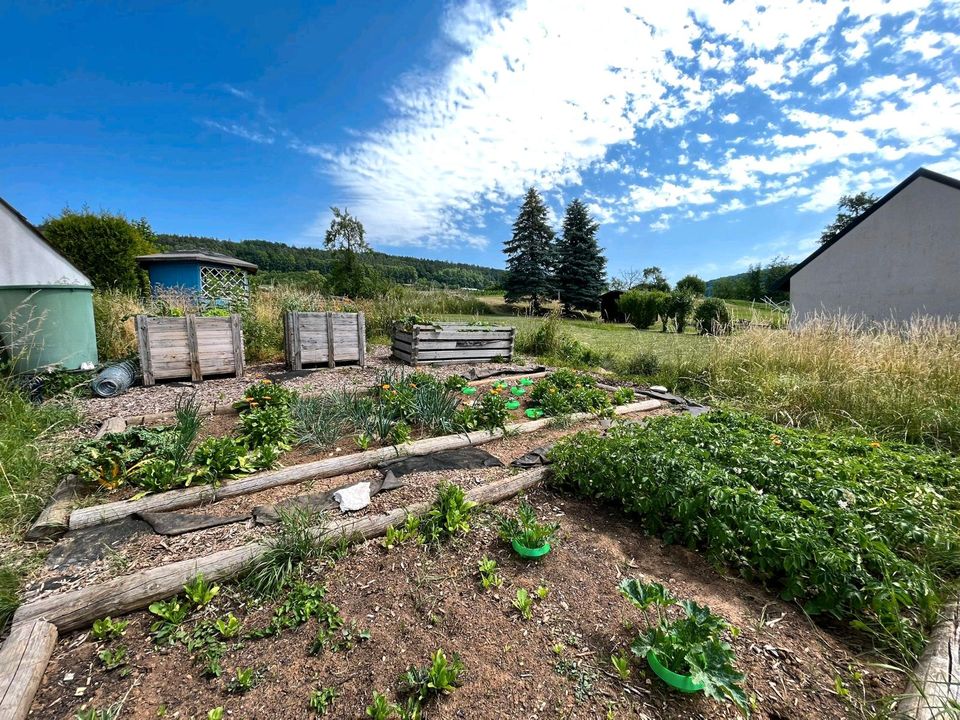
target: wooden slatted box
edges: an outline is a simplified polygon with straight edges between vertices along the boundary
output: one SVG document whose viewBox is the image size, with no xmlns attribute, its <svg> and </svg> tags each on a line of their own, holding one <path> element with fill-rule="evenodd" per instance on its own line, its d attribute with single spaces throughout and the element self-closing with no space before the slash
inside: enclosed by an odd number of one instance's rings
<svg viewBox="0 0 960 720">
<path fill-rule="evenodd" d="M 154 385 L 157 380 L 189 379 L 197 383 L 210 375 L 231 375 L 242 377 L 244 373 L 244 351 L 240 316 L 210 317 L 188 315 L 181 317 L 157 317 L 141 315 L 136 318 L 137 337 L 144 385 Z"/>
<path fill-rule="evenodd" d="M 515 332 L 515 328 L 504 326 L 483 326 L 449 323 L 435 325 L 394 326 L 392 341 L 392 355 L 403 362 L 415 366 L 421 364 L 452 364 L 495 361 L 499 360 L 512 361 Z"/>
<path fill-rule="evenodd" d="M 286 365 L 289 370 L 298 371 L 307 365 L 326 365 L 332 369 L 338 363 L 356 363 L 365 368 L 365 318 L 363 313 L 317 312 L 300 312 L 292 311 L 284 314 L 285 350 Z"/>
</svg>

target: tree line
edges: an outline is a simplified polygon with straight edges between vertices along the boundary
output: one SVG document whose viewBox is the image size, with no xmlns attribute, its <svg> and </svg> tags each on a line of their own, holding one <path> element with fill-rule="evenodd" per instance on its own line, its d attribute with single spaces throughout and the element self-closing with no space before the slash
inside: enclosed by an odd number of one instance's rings
<svg viewBox="0 0 960 720">
<path fill-rule="evenodd" d="M 432 287 L 491 289 L 502 287 L 504 270 L 469 264 L 391 255 L 374 251 L 363 240 L 362 247 L 354 242 L 346 253 L 339 232 L 360 221 L 337 209 L 333 220 L 334 236 L 325 237 L 325 248 L 302 248 L 261 240 L 227 241 L 206 237 L 155 233 L 146 218 L 131 220 L 122 214 L 82 209 L 78 211 L 66 208 L 57 216 L 47 218 L 38 228 L 50 244 L 88 277 L 96 288 L 140 292 L 147 290 L 146 274 L 138 267 L 135 257 L 160 252 L 199 250 L 224 254 L 259 265 L 257 282 L 299 285 L 314 290 L 354 295 L 374 295 L 393 283 Z M 363 264 L 344 266 L 342 262 L 355 263 L 359 258 Z"/>
</svg>

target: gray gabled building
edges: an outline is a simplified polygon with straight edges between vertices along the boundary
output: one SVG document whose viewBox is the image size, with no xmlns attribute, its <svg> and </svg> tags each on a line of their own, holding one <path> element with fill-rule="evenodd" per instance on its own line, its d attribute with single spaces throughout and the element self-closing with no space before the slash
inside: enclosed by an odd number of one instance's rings
<svg viewBox="0 0 960 720">
<path fill-rule="evenodd" d="M 778 286 L 789 290 L 793 308 L 792 323 L 800 323 L 816 315 L 850 315 L 877 322 L 907 320 L 916 315 L 960 318 L 960 181 L 921 167 L 880 199 L 829 242 L 822 245 L 778 282 Z"/>
</svg>

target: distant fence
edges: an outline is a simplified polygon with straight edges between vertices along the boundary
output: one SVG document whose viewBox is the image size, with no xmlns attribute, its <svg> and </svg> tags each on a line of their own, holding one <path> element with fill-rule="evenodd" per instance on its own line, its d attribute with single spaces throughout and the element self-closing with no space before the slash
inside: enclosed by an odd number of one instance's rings
<svg viewBox="0 0 960 720">
<path fill-rule="evenodd" d="M 299 371 L 306 365 L 326 365 L 332 369 L 338 363 L 355 362 L 364 368 L 366 351 L 365 340 L 365 318 L 363 313 L 315 312 L 299 312 L 293 311 L 284 313 L 284 341 L 286 365 L 289 370 Z"/>
<path fill-rule="evenodd" d="M 393 331 L 392 342 L 392 356 L 413 366 L 421 364 L 452 364 L 476 362 L 488 362 L 500 359 L 507 361 L 512 359 L 514 343 L 515 328 L 502 326 L 490 327 L 471 325 L 442 323 L 437 325 L 396 326 Z"/>
<path fill-rule="evenodd" d="M 204 317 L 191 314 L 181 317 L 157 317 L 142 315 L 136 317 L 137 338 L 144 386 L 154 385 L 158 380 L 187 379 L 198 382 L 209 376 L 230 374 L 240 378 L 244 373 L 244 352 L 240 316 L 216 317 Z"/>
</svg>

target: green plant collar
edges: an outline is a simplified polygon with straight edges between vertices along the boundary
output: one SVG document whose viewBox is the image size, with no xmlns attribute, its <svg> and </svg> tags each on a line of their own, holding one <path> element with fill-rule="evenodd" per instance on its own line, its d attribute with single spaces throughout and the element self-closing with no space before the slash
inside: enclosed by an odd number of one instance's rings
<svg viewBox="0 0 960 720">
<path fill-rule="evenodd" d="M 704 688 L 704 684 L 694 682 L 689 675 L 682 675 L 674 672 L 662 665 L 657 658 L 654 651 L 650 650 L 646 656 L 649 665 L 656 675 L 662 679 L 666 684 L 684 693 L 696 693 Z"/>
<path fill-rule="evenodd" d="M 517 539 L 513 539 L 511 542 L 513 548 L 521 557 L 528 558 L 539 558 L 549 553 L 551 549 L 550 543 L 545 543 L 538 548 L 529 548 L 524 545 Z"/>
</svg>

